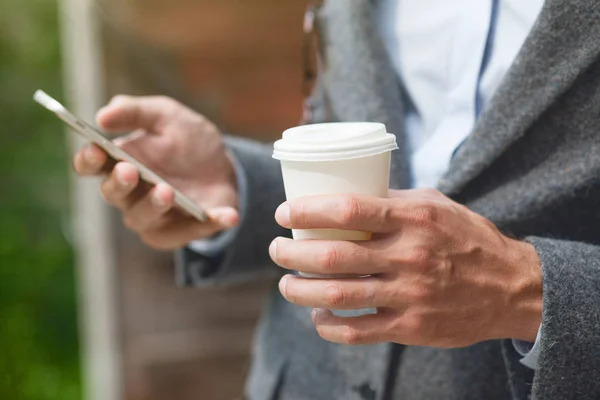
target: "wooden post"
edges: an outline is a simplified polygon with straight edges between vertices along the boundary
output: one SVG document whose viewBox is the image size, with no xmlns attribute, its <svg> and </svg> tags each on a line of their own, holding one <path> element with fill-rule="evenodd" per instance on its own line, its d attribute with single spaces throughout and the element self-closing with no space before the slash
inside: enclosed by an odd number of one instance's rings
<svg viewBox="0 0 600 400">
<path fill-rule="evenodd" d="M 83 364 L 84 398 L 88 400 L 121 400 L 122 394 L 120 349 L 115 276 L 115 252 L 111 233 L 113 228 L 111 214 L 99 195 L 98 182 L 73 178 L 72 184 L 74 225 L 79 283 L 79 309 Z M 69 107 L 78 115 L 93 122 L 95 113 L 104 101 L 101 45 L 93 0 L 60 0 L 65 91 Z M 69 140 L 74 151 L 83 143 L 69 132 Z"/>
</svg>

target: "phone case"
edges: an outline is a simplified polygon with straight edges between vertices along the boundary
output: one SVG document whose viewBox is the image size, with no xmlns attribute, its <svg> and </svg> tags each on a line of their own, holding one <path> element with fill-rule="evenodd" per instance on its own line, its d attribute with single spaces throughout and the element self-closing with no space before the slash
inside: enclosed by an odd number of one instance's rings
<svg viewBox="0 0 600 400">
<path fill-rule="evenodd" d="M 89 124 L 75 116 L 70 112 L 59 102 L 39 89 L 34 95 L 34 100 L 45 108 L 52 112 L 65 123 L 74 131 L 86 139 L 96 144 L 106 151 L 113 159 L 120 161 L 125 161 L 135 166 L 138 170 L 142 179 L 151 184 L 156 185 L 159 183 L 168 183 L 163 179 L 129 154 L 117 146 L 106 136 Z M 175 188 L 175 204 L 180 208 L 195 218 L 202 222 L 206 222 L 208 218 L 206 212 L 191 199 Z"/>
</svg>

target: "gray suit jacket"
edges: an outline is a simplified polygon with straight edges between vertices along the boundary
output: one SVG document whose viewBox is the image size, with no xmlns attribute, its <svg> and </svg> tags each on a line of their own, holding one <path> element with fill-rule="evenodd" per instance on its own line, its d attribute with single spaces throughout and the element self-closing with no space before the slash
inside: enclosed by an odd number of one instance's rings
<svg viewBox="0 0 600 400">
<path fill-rule="evenodd" d="M 315 332 L 308 310 L 288 303 L 274 290 L 258 328 L 252 373 L 248 385 L 248 397 L 253 400 L 371 400 L 388 399 L 417 400 L 450 399 L 462 400 L 527 399 L 600 399 L 600 3 L 592 0 L 548 0 L 533 30 L 502 85 L 477 124 L 476 129 L 459 150 L 438 189 L 493 221 L 504 233 L 532 242 L 541 257 L 544 283 L 543 327 L 537 372 L 520 365 L 519 358 L 509 340 L 484 342 L 464 349 L 444 350 L 387 344 L 349 347 L 324 342 Z M 385 123 L 404 149 L 402 90 L 374 28 L 372 0 L 333 0 L 326 2 L 319 18 L 326 64 L 313 100 L 317 117 L 328 107 L 337 121 L 377 121 Z M 249 184 L 248 209 L 237 241 L 215 266 L 190 252 L 181 252 L 180 279 L 199 286 L 278 273 L 268 258 L 268 245 L 275 236 L 288 234 L 273 222 L 274 209 L 285 200 L 279 164 L 271 158 L 272 146 L 231 138 L 229 144 L 246 171 Z M 407 188 L 409 171 L 404 151 L 394 153 L 392 188 Z"/>
</svg>

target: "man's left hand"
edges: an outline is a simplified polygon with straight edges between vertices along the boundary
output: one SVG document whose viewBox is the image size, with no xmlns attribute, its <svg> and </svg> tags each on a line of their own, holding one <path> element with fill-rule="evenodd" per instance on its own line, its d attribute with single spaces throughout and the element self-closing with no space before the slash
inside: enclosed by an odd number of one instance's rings
<svg viewBox="0 0 600 400">
<path fill-rule="evenodd" d="M 391 191 L 388 199 L 347 195 L 309 197 L 284 203 L 276 212 L 278 224 L 291 229 L 313 229 L 330 228 L 373 232 L 373 241 L 358 242 L 276 239 L 270 247 L 271 258 L 281 267 L 313 274 L 356 275 L 357 279 L 307 279 L 288 274 L 280 281 L 280 291 L 287 300 L 299 305 L 314 308 L 313 319 L 319 334 L 326 340 L 347 344 L 364 344 L 386 342 L 446 348 L 463 347 L 486 340 L 508 338 L 534 342 L 541 320 L 542 298 L 542 278 L 540 261 L 532 245 L 505 236 L 488 220 L 434 190 Z M 339 317 L 327 310 L 352 310 L 376 307 L 378 313 L 357 317 Z"/>
</svg>

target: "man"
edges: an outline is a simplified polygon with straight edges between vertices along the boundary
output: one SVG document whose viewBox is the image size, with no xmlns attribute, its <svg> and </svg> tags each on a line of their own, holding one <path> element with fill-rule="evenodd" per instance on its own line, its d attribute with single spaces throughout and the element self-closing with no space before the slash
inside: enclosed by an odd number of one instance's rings
<svg viewBox="0 0 600 400">
<path fill-rule="evenodd" d="M 199 285 L 251 278 L 276 271 L 270 258 L 285 269 L 325 274 L 350 273 L 372 277 L 346 280 L 283 277 L 266 308 L 258 330 L 255 359 L 247 391 L 249 399 L 404 399 L 600 399 L 600 144 L 600 6 L 592 0 L 486 1 L 330 0 L 318 13 L 324 67 L 311 102 L 313 123 L 322 120 L 383 122 L 396 135 L 402 150 L 393 154 L 392 188 L 439 188 L 392 191 L 388 200 L 344 195 L 309 198 L 285 203 L 278 163 L 271 159 L 271 146 L 221 136 L 213 124 L 176 102 L 162 98 L 119 97 L 99 113 L 99 125 L 110 131 L 139 130 L 121 145 L 211 211 L 212 223 L 201 225 L 173 209 L 173 192 L 169 186 L 145 187 L 131 164 L 105 165 L 106 155 L 93 146 L 76 155 L 75 168 L 84 175 L 113 170 L 101 188 L 108 202 L 123 210 L 125 223 L 153 247 L 173 250 L 189 245 L 179 253 L 183 282 Z M 374 231 L 374 241 L 366 243 L 290 241 L 284 228 L 336 228 Z M 377 314 L 337 316 L 325 309 L 353 310 L 377 307 Z"/>
</svg>

